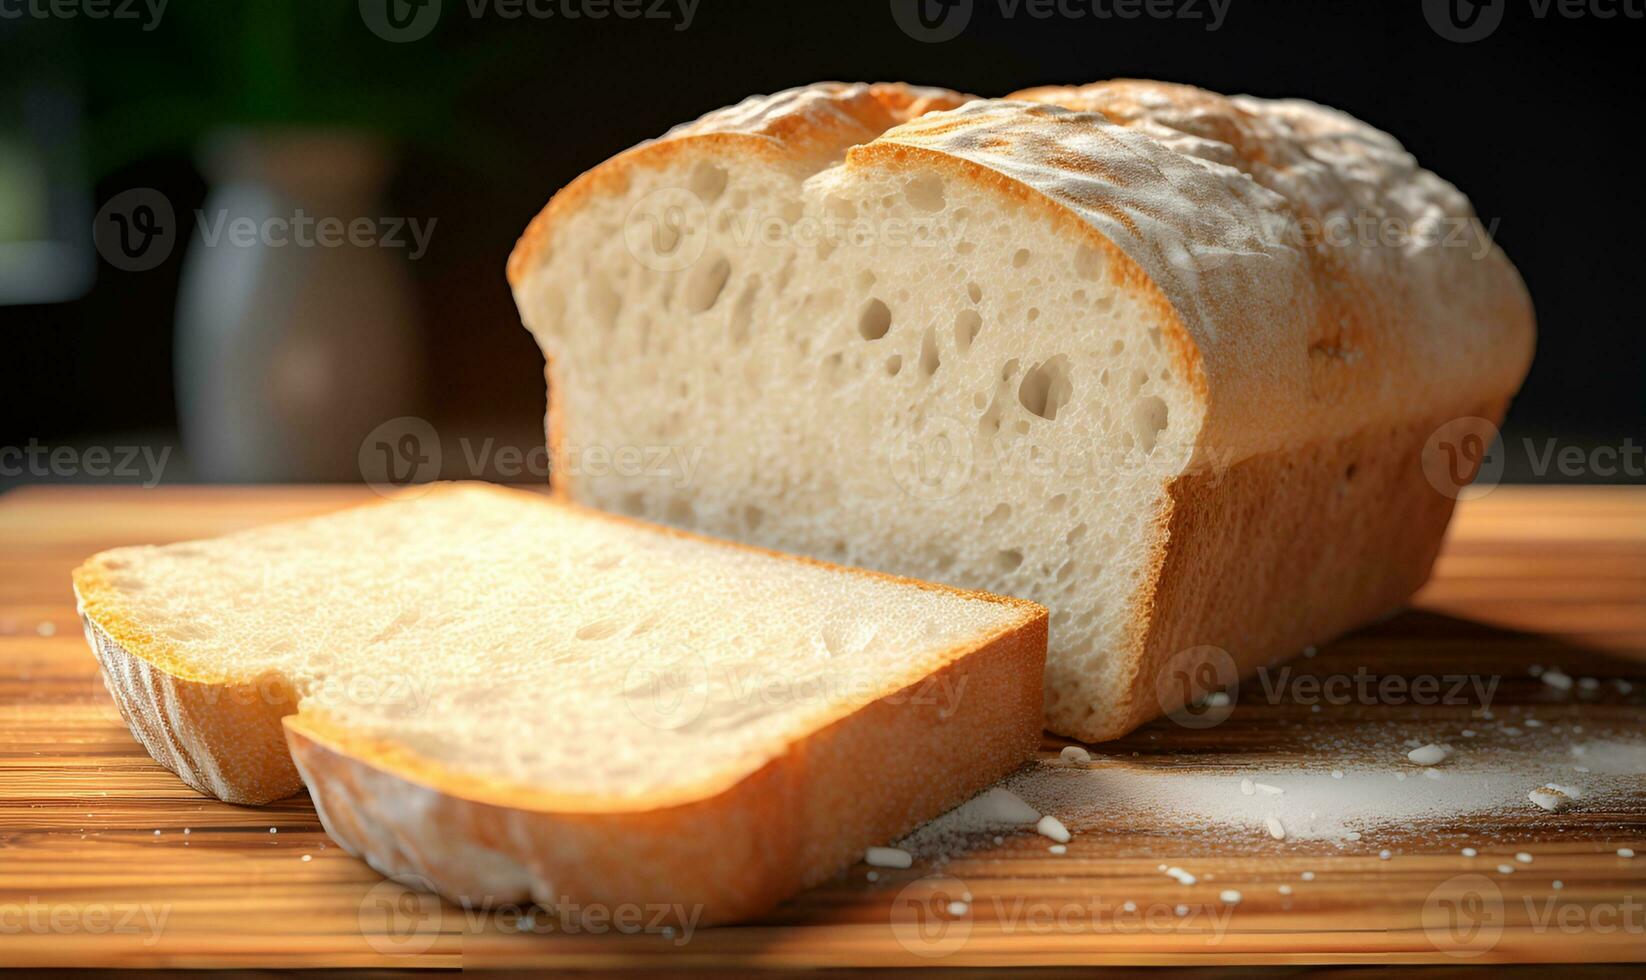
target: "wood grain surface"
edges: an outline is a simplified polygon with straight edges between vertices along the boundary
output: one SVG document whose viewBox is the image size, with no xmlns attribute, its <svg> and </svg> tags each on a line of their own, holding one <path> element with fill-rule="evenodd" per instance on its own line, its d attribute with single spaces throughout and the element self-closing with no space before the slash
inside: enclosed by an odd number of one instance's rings
<svg viewBox="0 0 1646 980">
<path fill-rule="evenodd" d="M 1389 860 L 1363 849 L 1259 844 L 1184 834 L 1160 823 L 1117 816 L 1110 825 L 1080 827 L 1063 856 L 1032 834 L 1011 835 L 953 857 L 935 878 L 925 861 L 904 872 L 854 867 L 748 927 L 659 932 L 654 910 L 611 910 L 624 921 L 520 909 L 464 910 L 386 881 L 328 841 L 306 795 L 258 809 L 225 805 L 195 793 L 150 759 L 128 733 L 101 683 L 77 622 L 67 574 L 85 556 L 109 546 L 200 537 L 370 499 L 356 488 L 23 488 L 0 497 L 0 965 L 44 967 L 527 967 L 655 969 L 659 967 L 1335 963 L 1646 960 L 1646 775 L 1605 804 L 1552 815 L 1529 806 L 1455 826 L 1422 826 L 1395 840 Z M 1381 676 L 1457 673 L 1500 679 L 1492 709 L 1504 717 L 1532 708 L 1553 724 L 1646 737 L 1646 495 L 1634 488 L 1502 488 L 1461 506 L 1434 579 L 1407 612 L 1328 646 L 1294 670 L 1324 677 L 1368 669 Z M 1137 767 L 1287 765 L 1326 743 L 1476 717 L 1479 705 L 1350 704 L 1321 711 L 1286 697 L 1242 699 L 1222 725 L 1195 730 L 1162 720 L 1093 753 Z M 1554 690 L 1528 673 L 1530 664 L 1559 664 L 1568 674 L 1631 682 L 1584 697 Z M 1161 863 L 1193 867 L 1201 880 L 1186 887 L 1158 872 Z M 1507 876 L 1492 870 L 1522 849 L 1537 857 Z M 956 886 L 973 894 L 963 916 L 945 911 Z M 1457 852 L 1462 839 L 1493 842 L 1473 861 Z M 1225 888 L 1242 892 L 1238 905 L 1219 899 Z M 1053 758 L 1064 742 L 1047 739 L 1043 755 Z"/>
</svg>

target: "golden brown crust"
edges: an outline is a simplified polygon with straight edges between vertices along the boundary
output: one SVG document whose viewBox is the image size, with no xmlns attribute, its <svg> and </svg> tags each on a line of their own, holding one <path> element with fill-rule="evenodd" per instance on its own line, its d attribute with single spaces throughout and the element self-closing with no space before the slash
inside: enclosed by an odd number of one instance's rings
<svg viewBox="0 0 1646 980">
<path fill-rule="evenodd" d="M 778 161 L 828 160 L 855 143 L 871 141 L 889 128 L 930 111 L 952 108 L 974 98 L 951 90 L 896 83 L 855 84 L 824 82 L 748 99 L 672 129 L 661 138 L 645 142 L 615 156 L 579 176 L 553 196 L 528 225 L 507 261 L 507 279 L 517 289 L 529 271 L 545 261 L 558 217 L 597 194 L 620 193 L 627 187 L 631 171 L 638 167 L 662 166 L 683 153 L 718 148 Z"/>
<path fill-rule="evenodd" d="M 1426 479 L 1420 457 L 1426 441 L 1439 426 L 1454 418 L 1475 416 L 1501 421 L 1505 399 L 1358 431 L 1336 441 L 1250 458 L 1224 471 L 1188 475 L 1173 482 L 1153 592 L 1140 594 L 1132 616 L 1139 651 L 1124 712 L 1107 715 L 1107 723 L 1068 733 L 1092 742 L 1115 738 L 1181 704 L 1180 699 L 1159 700 L 1159 691 L 1183 692 L 1182 679 L 1232 681 L 1216 671 L 1196 671 L 1179 657 L 1192 648 L 1214 647 L 1228 654 L 1239 676 L 1246 677 L 1264 665 L 1291 658 L 1309 644 L 1320 644 L 1401 607 L 1427 580 L 1454 505 L 1454 498 L 1438 492 Z M 1200 686 L 1192 696 L 1208 694 L 1211 686 Z"/>
<path fill-rule="evenodd" d="M 865 847 L 888 842 L 998 779 L 1032 755 L 1040 739 L 1040 690 L 1047 621 L 1044 613 L 951 663 L 926 680 L 851 713 L 794 745 L 750 776 L 707 799 L 645 810 L 597 814 L 558 812 L 477 800 L 383 760 L 340 747 L 298 715 L 286 720 L 288 743 L 331 836 L 385 874 L 412 875 L 452 899 L 615 905 L 638 903 L 702 907 L 702 925 L 755 916 L 860 857 Z M 952 701 L 931 695 L 940 688 L 959 693 Z M 497 867 L 516 869 L 513 875 L 494 873 Z"/>
<path fill-rule="evenodd" d="M 262 804 L 291 795 L 303 787 L 284 744 L 280 719 L 297 708 L 293 690 L 278 677 L 226 683 L 201 682 L 177 676 L 126 649 L 88 616 L 82 615 L 88 641 L 100 664 L 105 684 L 131 730 L 150 755 L 194 789 L 234 804 Z"/>
</svg>

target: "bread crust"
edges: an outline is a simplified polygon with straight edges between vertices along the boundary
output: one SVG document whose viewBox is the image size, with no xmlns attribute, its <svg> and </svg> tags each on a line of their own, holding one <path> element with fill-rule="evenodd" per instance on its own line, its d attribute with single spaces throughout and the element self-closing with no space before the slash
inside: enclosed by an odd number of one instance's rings
<svg viewBox="0 0 1646 980">
<path fill-rule="evenodd" d="M 932 674 L 931 683 L 964 686 L 951 711 L 925 695 L 926 681 L 868 704 L 792 745 L 753 774 L 709 797 L 671 805 L 597 813 L 544 810 L 496 785 L 479 795 L 430 764 L 409 767 L 300 715 L 285 719 L 287 742 L 330 836 L 380 871 L 461 901 L 562 903 L 613 908 L 623 904 L 700 909 L 702 925 L 754 917 L 861 857 L 865 847 L 889 842 L 1005 775 L 1034 753 L 1039 744 L 1041 680 L 1047 621 L 1044 612 Z"/>
<path fill-rule="evenodd" d="M 1437 411 L 1418 419 L 1355 431 L 1337 440 L 1249 458 L 1226 470 L 1185 476 L 1171 483 L 1169 513 L 1163 517 L 1152 590 L 1140 596 L 1132 617 L 1133 668 L 1123 703 L 1113 712 L 1063 726 L 1071 736 L 1094 742 L 1119 737 L 1157 716 L 1294 655 L 1310 644 L 1321 644 L 1398 609 L 1428 580 L 1456 500 L 1428 484 L 1421 458 L 1427 439 L 1444 422 L 1465 416 L 1502 421 L 1507 399 Z M 1256 688 L 1240 687 L 1235 700 L 1260 696 Z"/>
</svg>

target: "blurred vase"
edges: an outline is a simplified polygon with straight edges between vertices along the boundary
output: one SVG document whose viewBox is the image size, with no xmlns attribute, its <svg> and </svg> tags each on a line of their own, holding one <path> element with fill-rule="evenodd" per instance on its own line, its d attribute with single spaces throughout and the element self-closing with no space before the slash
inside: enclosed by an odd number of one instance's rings
<svg viewBox="0 0 1646 980">
<path fill-rule="evenodd" d="M 390 167 L 384 146 L 368 136 L 344 131 L 273 130 L 224 132 L 207 142 L 202 163 L 212 185 L 189 246 L 180 289 L 175 358 L 179 419 L 185 449 L 197 479 L 232 482 L 359 479 L 360 443 L 374 427 L 391 418 L 416 413 L 419 337 L 408 263 L 411 233 L 381 219 L 380 199 Z"/>
</svg>

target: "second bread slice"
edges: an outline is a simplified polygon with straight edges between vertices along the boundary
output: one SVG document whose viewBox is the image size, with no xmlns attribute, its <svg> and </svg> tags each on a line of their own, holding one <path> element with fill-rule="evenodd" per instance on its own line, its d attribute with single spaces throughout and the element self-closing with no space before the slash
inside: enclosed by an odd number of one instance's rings
<svg viewBox="0 0 1646 980">
<path fill-rule="evenodd" d="M 752 916 L 980 789 L 1031 755 L 1038 742 L 1047 614 L 1039 606 L 797 559 L 641 525 L 526 493 L 455 484 L 419 497 L 182 545 L 117 549 L 91 558 L 74 576 L 89 637 L 126 719 L 151 753 L 196 788 L 234 802 L 264 802 L 308 786 L 329 834 L 380 871 L 473 903 L 671 904 L 699 908 L 703 924 Z"/>
</svg>

